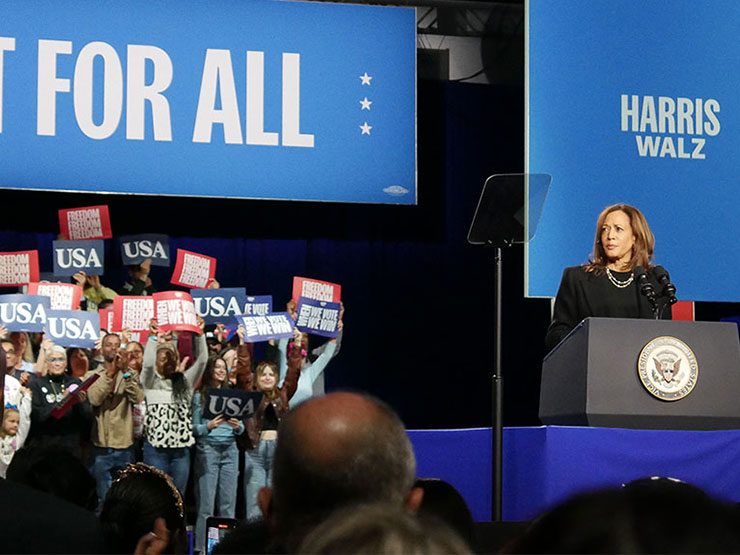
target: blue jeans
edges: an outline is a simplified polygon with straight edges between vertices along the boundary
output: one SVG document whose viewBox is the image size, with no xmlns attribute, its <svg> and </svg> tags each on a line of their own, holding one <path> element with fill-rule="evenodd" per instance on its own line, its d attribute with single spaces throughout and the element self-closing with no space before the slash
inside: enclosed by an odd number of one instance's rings
<svg viewBox="0 0 740 555">
<path fill-rule="evenodd" d="M 196 489 L 197 514 L 196 529 L 196 546 L 205 554 L 206 536 L 206 519 L 210 516 L 216 516 L 234 518 L 237 492 L 238 474 L 238 460 L 239 454 L 235 440 L 222 443 L 212 443 L 205 441 L 199 441 L 196 445 L 196 450 L 194 466 Z"/>
<path fill-rule="evenodd" d="M 274 455 L 276 440 L 269 440 L 261 439 L 256 449 L 249 449 L 245 451 L 244 487 L 245 491 L 245 499 L 247 514 L 247 519 L 251 521 L 263 518 L 258 504 L 257 497 L 260 488 L 270 485 L 272 481 L 272 462 Z"/>
<path fill-rule="evenodd" d="M 111 471 L 123 469 L 128 464 L 134 462 L 133 451 L 132 447 L 120 449 L 92 446 L 91 455 L 91 472 L 96 482 L 96 490 L 99 502 L 97 506 L 102 507 L 105 496 L 113 480 Z"/>
<path fill-rule="evenodd" d="M 173 448 L 155 447 L 145 440 L 143 454 L 143 462 L 164 472 L 170 476 L 184 499 L 185 491 L 187 485 L 190 467 L 190 447 Z"/>
</svg>

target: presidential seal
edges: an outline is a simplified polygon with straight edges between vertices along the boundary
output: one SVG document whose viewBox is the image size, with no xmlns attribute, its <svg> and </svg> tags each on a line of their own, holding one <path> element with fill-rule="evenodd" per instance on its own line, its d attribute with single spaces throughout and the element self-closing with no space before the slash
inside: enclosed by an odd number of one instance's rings
<svg viewBox="0 0 740 555">
<path fill-rule="evenodd" d="M 693 389 L 696 383 L 698 374 L 698 365 L 694 354 L 687 344 L 677 338 L 669 336 L 662 336 L 654 339 L 645 345 L 640 354 L 638 361 L 638 375 L 643 385 L 651 395 L 665 401 L 675 401 L 686 397 Z"/>
</svg>

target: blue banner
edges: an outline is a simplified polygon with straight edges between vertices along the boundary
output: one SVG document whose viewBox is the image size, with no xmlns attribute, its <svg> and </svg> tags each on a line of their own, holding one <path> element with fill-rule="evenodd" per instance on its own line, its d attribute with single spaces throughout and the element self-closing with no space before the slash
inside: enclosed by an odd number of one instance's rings
<svg viewBox="0 0 740 555">
<path fill-rule="evenodd" d="M 121 254 L 123 265 L 137 265 L 150 258 L 152 266 L 170 267 L 169 239 L 167 235 L 157 234 L 141 234 L 132 236 L 124 236 L 120 238 Z"/>
<path fill-rule="evenodd" d="M 300 297 L 296 309 L 297 315 L 296 326 L 299 330 L 309 333 L 334 338 L 338 336 L 338 328 L 339 314 L 341 307 L 340 303 L 315 300 L 304 297 Z"/>
<path fill-rule="evenodd" d="M 37 295 L 7 294 L 9 295 L 0 295 L 0 324 L 4 325 L 11 332 L 17 331 L 38 332 L 42 332 L 45 326 L 50 305 L 50 298 L 47 296 Z"/>
<path fill-rule="evenodd" d="M 191 289 L 190 292 L 195 308 L 197 314 L 202 317 L 206 324 L 222 323 L 228 325 L 236 324 L 236 316 L 244 313 L 244 307 L 246 303 L 246 292 L 244 288 L 221 288 L 219 289 Z"/>
<path fill-rule="evenodd" d="M 208 419 L 212 419 L 221 413 L 225 421 L 231 418 L 235 418 L 241 420 L 251 417 L 260 403 L 263 393 L 258 391 L 248 391 L 233 389 L 221 389 L 213 388 L 207 390 L 207 397 L 203 412 L 203 416 Z"/>
<path fill-rule="evenodd" d="M 244 326 L 246 331 L 245 342 L 256 342 L 267 341 L 271 339 L 277 339 L 293 337 L 294 322 L 287 312 L 269 314 L 264 316 L 251 316 L 241 315 L 237 316 L 238 322 Z"/>
<path fill-rule="evenodd" d="M 262 295 L 260 296 L 248 296 L 247 295 L 243 313 L 246 315 L 258 315 L 263 316 L 272 312 L 272 295 Z"/>
<path fill-rule="evenodd" d="M 740 31 L 740 4 L 735 0 L 694 1 L 572 0 L 565 2 L 530 0 L 528 5 L 527 146 L 526 172 L 552 174 L 552 184 L 537 232 L 528 249 L 528 296 L 555 296 L 564 267 L 585 263 L 593 247 L 597 215 L 608 205 L 625 202 L 642 210 L 656 239 L 655 262 L 668 268 L 681 300 L 740 302 L 735 266 L 740 258 L 740 247 L 735 230 L 740 193 L 737 183 L 737 146 L 740 142 L 740 107 L 737 101 L 737 78 L 740 62 L 737 38 Z"/>
<path fill-rule="evenodd" d="M 104 271 L 103 263 L 104 259 L 104 244 L 103 240 L 84 240 L 80 241 L 53 241 L 53 250 L 54 254 L 53 265 L 53 271 L 55 276 L 71 276 L 81 271 L 89 275 L 102 275 Z"/>
<path fill-rule="evenodd" d="M 0 21 L 0 99 L 0 188 L 193 196 L 407 204 L 416 203 L 416 18 L 414 8 L 261 0 L 110 1 L 5 0 Z"/>
<path fill-rule="evenodd" d="M 66 347 L 74 347 L 90 349 L 95 348 L 95 343 L 99 336 L 100 328 L 99 316 L 97 312 L 91 312 L 75 310 L 49 310 L 47 316 L 46 334 L 54 343 Z"/>
</svg>

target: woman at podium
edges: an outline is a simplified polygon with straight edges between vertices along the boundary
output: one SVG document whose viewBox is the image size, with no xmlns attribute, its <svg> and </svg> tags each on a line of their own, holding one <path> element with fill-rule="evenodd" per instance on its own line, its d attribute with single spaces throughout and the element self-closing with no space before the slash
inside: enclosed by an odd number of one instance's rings
<svg viewBox="0 0 740 555">
<path fill-rule="evenodd" d="M 653 270 L 654 237 L 643 215 L 637 208 L 624 204 L 617 204 L 605 208 L 598 217 L 593 250 L 588 263 L 580 266 L 569 267 L 564 270 L 554 307 L 553 319 L 548 329 L 545 342 L 549 352 L 578 324 L 587 317 L 646 318 L 672 318 L 670 305 L 665 298 L 655 297 L 655 309 L 650 299 L 641 290 L 650 290 L 645 284 L 651 284 L 653 292 L 660 292 L 663 286 L 659 285 Z M 646 273 L 640 273 L 640 266 Z"/>
</svg>

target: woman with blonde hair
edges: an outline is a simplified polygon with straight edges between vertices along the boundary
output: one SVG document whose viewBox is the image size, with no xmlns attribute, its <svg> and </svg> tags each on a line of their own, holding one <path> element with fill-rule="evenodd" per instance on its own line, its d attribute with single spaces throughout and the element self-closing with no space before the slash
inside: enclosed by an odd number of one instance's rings
<svg viewBox="0 0 740 555">
<path fill-rule="evenodd" d="M 300 333 L 295 334 L 296 339 L 288 358 L 288 370 L 282 387 L 278 387 L 278 368 L 274 362 L 260 362 L 252 373 L 250 347 L 244 343 L 245 329 L 241 325 L 237 330 L 240 342 L 237 352 L 237 388 L 263 392 L 261 401 L 254 414 L 244 421 L 246 432 L 237 438 L 239 445 L 245 451 L 244 486 L 248 520 L 254 520 L 262 517 L 257 501 L 257 495 L 260 488 L 268 486 L 271 482 L 271 470 L 280 419 L 289 409 L 289 402 L 295 393 L 303 359 Z"/>
<path fill-rule="evenodd" d="M 670 303 L 664 298 L 657 299 L 657 309 L 655 313 L 650 302 L 640 291 L 634 271 L 638 265 L 645 270 L 648 281 L 656 291 L 662 290 L 653 271 L 654 237 L 643 214 L 635 207 L 624 204 L 615 204 L 603 209 L 597 220 L 593 251 L 587 264 L 565 268 L 555 303 L 552 321 L 546 335 L 546 347 L 551 350 L 586 317 L 651 318 L 657 313 L 660 318 L 671 319 Z"/>
</svg>

